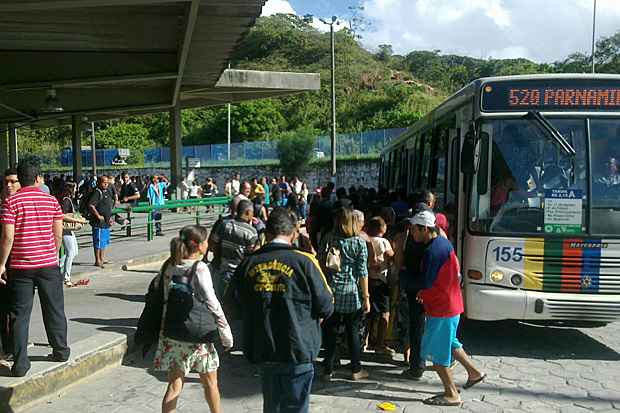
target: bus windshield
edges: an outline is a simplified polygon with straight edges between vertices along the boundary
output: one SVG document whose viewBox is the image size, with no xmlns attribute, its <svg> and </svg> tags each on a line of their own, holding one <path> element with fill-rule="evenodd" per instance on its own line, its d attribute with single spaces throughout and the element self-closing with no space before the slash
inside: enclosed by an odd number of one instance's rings
<svg viewBox="0 0 620 413">
<path fill-rule="evenodd" d="M 575 234 L 620 235 L 620 119 L 592 119 L 590 125 L 591 135 L 592 183 L 588 182 L 588 155 L 586 135 L 587 123 L 585 119 L 565 118 L 547 118 L 549 122 L 575 150 L 576 154 L 569 153 L 531 119 L 523 118 L 483 120 L 482 129 L 489 137 L 481 142 L 481 164 L 472 186 L 473 194 L 470 207 L 470 227 L 473 231 L 487 233 Z M 592 190 L 592 200 L 588 199 L 589 184 Z M 586 227 L 591 213 L 590 228 Z"/>
</svg>

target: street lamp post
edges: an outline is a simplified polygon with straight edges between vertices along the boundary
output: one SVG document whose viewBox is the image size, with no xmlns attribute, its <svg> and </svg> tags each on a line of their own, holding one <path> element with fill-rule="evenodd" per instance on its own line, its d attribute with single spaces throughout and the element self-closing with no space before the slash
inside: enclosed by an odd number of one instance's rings
<svg viewBox="0 0 620 413">
<path fill-rule="evenodd" d="M 595 71 L 595 60 L 596 44 L 595 40 L 596 26 L 596 18 L 597 0 L 594 0 L 593 9 L 593 17 L 592 38 L 592 72 L 594 75 Z"/>
<path fill-rule="evenodd" d="M 335 77 L 335 48 L 334 25 L 339 23 L 336 16 L 332 16 L 331 21 L 328 21 L 323 19 L 319 19 L 321 22 L 330 26 L 331 54 L 331 178 L 333 183 L 336 184 L 336 175 L 337 171 L 336 166 L 336 110 Z"/>
</svg>

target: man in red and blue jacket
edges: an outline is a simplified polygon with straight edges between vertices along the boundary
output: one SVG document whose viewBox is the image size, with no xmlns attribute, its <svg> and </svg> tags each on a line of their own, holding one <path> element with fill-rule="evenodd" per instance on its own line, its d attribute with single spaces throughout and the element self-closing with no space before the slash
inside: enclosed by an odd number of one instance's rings
<svg viewBox="0 0 620 413">
<path fill-rule="evenodd" d="M 461 402 L 460 395 L 453 380 L 450 368 L 454 357 L 468 372 L 468 382 L 462 387 L 469 388 L 485 379 L 486 375 L 475 367 L 456 336 L 460 315 L 464 309 L 460 285 L 460 266 L 450 241 L 437 233 L 435 215 L 429 211 L 421 211 L 412 218 L 414 240 L 427 246 L 422 262 L 422 271 L 423 287 L 418 294 L 418 299 L 422 302 L 426 314 L 425 329 L 421 347 L 421 358 L 431 361 L 445 388 L 445 393 L 424 400 L 425 404 L 440 406 L 459 406 Z"/>
</svg>

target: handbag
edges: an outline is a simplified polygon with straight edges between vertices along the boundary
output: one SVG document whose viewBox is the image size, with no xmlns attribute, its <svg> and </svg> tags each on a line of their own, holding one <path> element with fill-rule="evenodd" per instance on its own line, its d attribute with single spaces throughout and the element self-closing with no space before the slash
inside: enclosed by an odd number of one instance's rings
<svg viewBox="0 0 620 413">
<path fill-rule="evenodd" d="M 164 319 L 163 334 L 167 337 L 176 340 L 192 343 L 213 343 L 217 340 L 218 336 L 217 324 L 213 312 L 209 310 L 206 302 L 195 293 L 191 284 L 196 271 L 197 266 L 201 261 L 197 261 L 182 275 L 173 276 L 168 295 L 166 311 Z"/>
<path fill-rule="evenodd" d="M 83 224 L 81 223 L 71 222 L 67 222 L 63 221 L 63 230 L 72 231 L 78 231 L 83 228 Z M 72 212 L 64 214 L 65 216 L 76 219 L 82 219 L 82 217 L 79 212 L 75 212 L 75 207 L 72 200 L 70 198 L 66 197 L 65 198 L 65 199 L 69 199 L 71 203 L 72 208 Z"/>
<path fill-rule="evenodd" d="M 327 251 L 325 263 L 325 267 L 330 270 L 337 272 L 341 272 L 341 252 L 339 248 L 333 245 L 333 238 L 331 235 L 327 243 Z"/>
</svg>

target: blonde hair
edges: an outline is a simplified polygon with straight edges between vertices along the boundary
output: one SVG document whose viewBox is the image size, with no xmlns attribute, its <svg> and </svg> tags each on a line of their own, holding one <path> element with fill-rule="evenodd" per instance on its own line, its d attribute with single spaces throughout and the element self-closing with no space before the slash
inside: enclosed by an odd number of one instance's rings
<svg viewBox="0 0 620 413">
<path fill-rule="evenodd" d="M 347 238 L 359 235 L 360 231 L 358 218 L 356 218 L 353 209 L 349 208 L 341 208 L 336 212 L 335 221 L 335 232 L 343 237 Z"/>
</svg>

